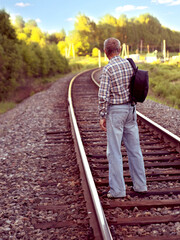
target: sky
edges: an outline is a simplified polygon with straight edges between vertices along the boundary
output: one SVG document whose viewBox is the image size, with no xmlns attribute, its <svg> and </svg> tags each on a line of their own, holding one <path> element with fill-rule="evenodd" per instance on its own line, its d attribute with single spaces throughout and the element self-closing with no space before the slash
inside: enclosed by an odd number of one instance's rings
<svg viewBox="0 0 180 240">
<path fill-rule="evenodd" d="M 180 31 L 180 0 L 142 0 L 144 1 L 136 0 L 28 0 L 24 1 L 12 0 L 0 0 L 0 9 L 5 9 L 6 12 L 10 14 L 11 18 L 14 19 L 16 15 L 22 16 L 25 22 L 31 19 L 36 20 L 39 27 L 43 32 L 50 32 L 48 33 L 58 32 L 64 29 L 67 33 L 74 29 L 74 24 L 76 17 L 80 14 L 84 14 L 97 23 L 103 17 L 107 14 L 109 14 L 117 18 L 122 14 L 126 14 L 127 18 L 137 17 L 142 14 L 148 13 L 157 18 L 163 27 L 164 26 L 170 28 L 171 30 Z"/>
</svg>

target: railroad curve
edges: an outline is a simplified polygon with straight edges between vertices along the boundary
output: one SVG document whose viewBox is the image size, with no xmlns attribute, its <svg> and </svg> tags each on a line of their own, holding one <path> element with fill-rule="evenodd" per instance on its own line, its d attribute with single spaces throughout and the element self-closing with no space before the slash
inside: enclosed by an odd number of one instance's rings
<svg viewBox="0 0 180 240">
<path fill-rule="evenodd" d="M 149 128 L 143 119 L 138 119 L 141 145 L 144 158 L 148 185 L 148 191 L 146 195 L 134 193 L 131 189 L 132 183 L 129 172 L 127 154 L 124 146 L 122 146 L 122 150 L 124 161 L 124 174 L 127 190 L 127 198 L 121 199 L 109 200 L 104 193 L 108 188 L 108 163 L 106 157 L 106 134 L 100 130 L 99 123 L 97 94 L 98 90 L 97 86 L 91 80 L 91 70 L 79 76 L 74 83 L 72 87 L 73 92 L 72 94 L 74 109 L 86 154 L 98 192 L 111 233 L 113 239 L 145 240 L 152 239 L 157 239 L 161 240 L 168 239 L 180 239 L 180 181 L 180 159 L 178 138 L 173 145 L 169 144 L 170 140 L 165 141 L 167 137 L 162 137 L 161 129 L 157 130 Z"/>
</svg>

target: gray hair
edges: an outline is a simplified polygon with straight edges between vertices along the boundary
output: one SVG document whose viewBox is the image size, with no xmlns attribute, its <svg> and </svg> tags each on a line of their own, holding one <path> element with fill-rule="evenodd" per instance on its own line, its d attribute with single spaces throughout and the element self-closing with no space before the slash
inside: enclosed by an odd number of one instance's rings
<svg viewBox="0 0 180 240">
<path fill-rule="evenodd" d="M 106 52 L 107 56 L 111 56 L 111 54 L 115 53 L 119 53 L 121 48 L 121 44 L 119 40 L 115 38 L 109 38 L 105 40 L 104 43 L 104 49 Z"/>
</svg>

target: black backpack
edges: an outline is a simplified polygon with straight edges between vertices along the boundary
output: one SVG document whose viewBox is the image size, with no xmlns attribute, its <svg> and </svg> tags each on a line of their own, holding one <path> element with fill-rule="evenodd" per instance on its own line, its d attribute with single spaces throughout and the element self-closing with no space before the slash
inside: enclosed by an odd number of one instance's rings
<svg viewBox="0 0 180 240">
<path fill-rule="evenodd" d="M 133 68 L 134 73 L 131 79 L 130 86 L 130 98 L 131 102 L 136 104 L 138 102 L 143 102 L 145 99 L 148 93 L 149 86 L 149 82 L 148 71 L 139 70 L 136 66 L 133 60 L 134 59 L 128 58 L 127 59 L 130 63 Z"/>
</svg>

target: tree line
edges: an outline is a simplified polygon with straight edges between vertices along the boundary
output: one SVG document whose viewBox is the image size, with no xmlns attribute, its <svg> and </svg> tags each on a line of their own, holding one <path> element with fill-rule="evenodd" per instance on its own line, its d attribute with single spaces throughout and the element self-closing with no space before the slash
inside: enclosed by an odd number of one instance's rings
<svg viewBox="0 0 180 240">
<path fill-rule="evenodd" d="M 166 40 L 167 50 L 170 52 L 179 52 L 180 48 L 180 32 L 174 31 L 161 25 L 158 19 L 147 13 L 134 18 L 128 19 L 126 15 L 123 14 L 118 18 L 108 14 L 101 18 L 97 24 L 94 20 L 84 14 L 79 14 L 76 18 L 73 31 L 69 32 L 67 36 L 63 29 L 59 32 L 51 34 L 43 33 L 38 27 L 36 22 L 32 19 L 25 23 L 21 16 L 16 17 L 14 25 L 17 34 L 17 38 L 26 42 L 36 42 L 43 46 L 48 43 L 52 44 L 52 43 L 56 44 L 62 55 L 67 56 L 72 55 L 72 51 L 74 51 L 76 55 L 80 56 L 91 55 L 94 48 L 97 48 L 103 51 L 103 44 L 104 40 L 112 36 L 119 39 L 123 43 L 129 46 L 129 51 L 134 52 L 139 49 L 147 50 L 147 45 L 150 51 L 156 50 L 161 51 L 163 46 L 163 40 Z"/>
<path fill-rule="evenodd" d="M 127 44 L 129 47 L 130 52 L 134 52 L 143 46 L 145 51 L 149 44 L 149 50 L 152 51 L 156 50 L 161 51 L 162 42 L 165 38 L 167 50 L 174 52 L 178 52 L 180 47 L 180 32 L 174 31 L 162 26 L 158 20 L 158 19 L 148 14 L 143 14 L 138 17 L 129 19 L 124 14 L 117 18 L 108 14 L 101 18 L 98 23 L 97 23 L 84 14 L 79 14 L 76 18 L 74 26 L 74 30 L 66 34 L 64 30 L 50 34 L 41 31 L 35 20 L 30 20 L 25 22 L 21 16 L 16 16 L 15 21 L 12 22 L 8 13 L 4 10 L 0 10 L 0 95 L 0 101 L 7 98 L 18 86 L 26 85 L 35 78 L 41 78 L 54 75 L 58 73 L 65 73 L 71 70 L 68 61 L 66 57 L 75 54 L 79 56 L 92 55 L 94 49 L 99 49 L 103 52 L 103 46 L 104 40 L 110 37 L 118 38 L 121 42 Z"/>
<path fill-rule="evenodd" d="M 144 51 L 149 44 L 150 50 L 151 51 L 157 50 L 161 52 L 163 40 L 166 40 L 167 46 L 167 50 L 173 52 L 179 52 L 180 44 L 180 32 L 170 30 L 169 28 L 163 27 L 160 23 L 157 18 L 154 17 L 147 13 L 135 18 L 127 19 L 126 15 L 122 15 L 118 18 L 108 14 L 103 17 L 97 24 L 87 16 L 81 14 L 76 17 L 74 32 L 73 30 L 68 37 L 68 41 L 73 41 L 75 49 L 77 54 L 90 54 L 95 46 L 103 52 L 103 44 L 104 40 L 110 37 L 114 37 L 119 39 L 123 43 L 129 46 L 131 52 L 135 51 L 139 49 L 141 44 L 144 46 Z"/>
</svg>

